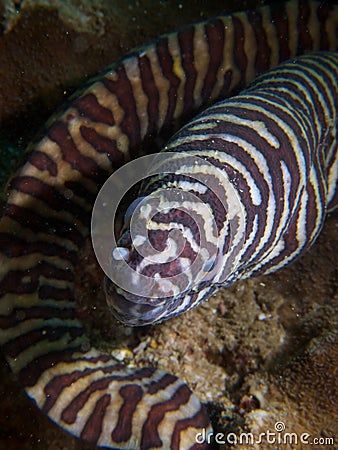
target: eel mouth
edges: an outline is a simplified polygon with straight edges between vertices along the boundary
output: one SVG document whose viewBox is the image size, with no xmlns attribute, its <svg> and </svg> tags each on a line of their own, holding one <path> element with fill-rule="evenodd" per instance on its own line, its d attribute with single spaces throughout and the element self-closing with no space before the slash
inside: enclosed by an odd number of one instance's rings
<svg viewBox="0 0 338 450">
<path fill-rule="evenodd" d="M 104 288 L 106 296 L 106 300 L 109 308 L 114 317 L 125 325 L 133 327 L 140 326 L 150 325 L 163 320 L 173 311 L 174 311 L 178 303 L 180 303 L 185 294 L 175 296 L 160 298 L 152 298 L 141 296 L 125 291 L 116 285 L 107 277 L 105 277 Z"/>
</svg>

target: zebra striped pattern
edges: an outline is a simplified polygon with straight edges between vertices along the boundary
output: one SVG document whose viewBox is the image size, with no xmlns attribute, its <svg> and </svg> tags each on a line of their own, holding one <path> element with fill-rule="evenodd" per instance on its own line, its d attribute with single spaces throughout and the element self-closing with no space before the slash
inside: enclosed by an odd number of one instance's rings
<svg viewBox="0 0 338 450">
<path fill-rule="evenodd" d="M 149 44 L 136 50 L 109 68 L 76 94 L 60 113 L 48 122 L 42 135 L 30 145 L 26 161 L 12 179 L 5 194 L 5 202 L 0 223 L 0 342 L 11 368 L 21 381 L 27 393 L 49 417 L 71 433 L 94 444 L 111 448 L 139 449 L 188 449 L 207 448 L 206 444 L 195 444 L 195 435 L 203 429 L 210 430 L 210 423 L 204 408 L 183 382 L 172 375 L 153 368 L 138 369 L 125 367 L 91 346 L 81 324 L 76 318 L 73 287 L 78 252 L 89 233 L 90 214 L 98 188 L 112 171 L 130 159 L 155 146 L 156 138 L 166 136 L 203 106 L 220 98 L 234 94 L 247 85 L 254 77 L 290 57 L 316 50 L 337 50 L 338 7 L 313 1 L 291 1 L 281 5 L 261 8 L 257 12 L 239 13 L 207 21 L 161 37 Z M 306 234 L 315 238 L 320 208 L 319 202 L 316 217 L 311 220 L 309 207 L 293 211 L 296 228 L 306 218 Z M 319 179 L 327 179 L 331 156 L 324 162 L 321 152 L 316 152 L 322 174 Z M 311 139 L 315 140 L 320 124 L 309 121 Z M 327 84 L 322 92 L 325 110 L 330 107 Z M 312 178 L 316 196 L 308 194 L 315 201 L 320 198 L 319 191 L 323 188 Z M 299 124 L 295 124 L 294 139 L 301 147 L 305 136 L 297 137 Z M 299 167 L 311 168 L 306 159 Z M 294 158 L 303 154 L 301 150 L 289 156 Z M 321 109 L 313 114 L 321 120 Z M 246 257 L 252 257 L 248 246 Z"/>
<path fill-rule="evenodd" d="M 219 287 L 254 275 L 272 272 L 286 265 L 305 252 L 318 236 L 327 210 L 335 208 L 338 203 L 338 154 L 337 149 L 338 53 L 321 52 L 303 56 L 280 65 L 261 76 L 239 95 L 211 106 L 182 129 L 165 147 L 165 151 L 173 153 L 173 157 L 157 167 L 157 176 L 152 178 L 140 193 L 143 205 L 133 213 L 139 234 L 132 234 L 128 227 L 121 238 L 119 250 L 136 273 L 134 283 L 141 289 L 140 273 L 156 280 L 157 284 L 150 285 L 147 297 L 131 294 L 107 282 L 108 301 L 115 316 L 129 325 L 141 325 L 169 318 L 195 307 Z M 175 246 L 169 234 L 174 230 L 183 234 L 181 247 Z M 123 262 L 116 260 L 113 266 L 124 279 Z M 163 284 L 167 295 L 160 296 Z M 136 239 L 142 243 L 138 247 L 135 243 Z M 173 189 L 176 195 L 169 195 Z"/>
</svg>

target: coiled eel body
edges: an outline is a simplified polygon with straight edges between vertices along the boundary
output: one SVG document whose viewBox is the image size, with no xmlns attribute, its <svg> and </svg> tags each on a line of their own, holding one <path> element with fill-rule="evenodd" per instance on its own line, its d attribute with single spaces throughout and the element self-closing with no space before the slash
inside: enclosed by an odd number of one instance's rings
<svg viewBox="0 0 338 450">
<path fill-rule="evenodd" d="M 142 325 L 170 318 L 194 307 L 207 298 L 220 286 L 226 286 L 237 280 L 275 271 L 288 264 L 307 250 L 317 237 L 327 211 L 336 208 L 338 200 L 337 189 L 338 165 L 337 142 L 337 118 L 338 53 L 321 52 L 303 56 L 280 65 L 257 78 L 251 86 L 235 97 L 222 101 L 207 109 L 188 124 L 166 146 L 164 151 L 172 153 L 171 158 L 157 164 L 157 176 L 152 177 L 143 188 L 133 219 L 135 224 L 132 228 L 125 225 L 126 230 L 120 239 L 118 251 L 124 258 L 117 257 L 113 265 L 122 284 L 106 283 L 108 301 L 115 316 L 128 325 Z"/>
<path fill-rule="evenodd" d="M 184 383 L 175 376 L 153 368 L 128 368 L 92 347 L 76 317 L 73 288 L 74 278 L 73 272 L 79 250 L 88 236 L 91 210 L 99 187 L 112 171 L 145 149 L 163 130 L 170 131 L 207 103 L 235 94 L 256 76 L 290 57 L 312 51 L 337 49 L 338 7 L 311 2 L 292 1 L 275 7 L 264 7 L 255 12 L 234 14 L 191 26 L 181 31 L 164 36 L 128 55 L 82 89 L 61 112 L 47 123 L 43 136 L 31 144 L 26 161 L 12 179 L 5 196 L 5 203 L 0 223 L 1 248 L 0 309 L 0 343 L 13 372 L 17 374 L 28 394 L 49 417 L 71 433 L 94 444 L 111 448 L 148 449 L 189 449 L 206 448 L 208 444 L 197 444 L 194 437 L 203 429 L 210 430 L 209 419 L 203 407 Z M 289 231 L 283 242 L 288 247 L 287 236 L 297 237 L 294 248 L 286 254 L 271 247 L 279 241 L 276 228 L 268 232 L 268 215 L 260 235 L 259 242 L 245 248 L 240 259 L 257 257 L 251 270 L 248 265 L 239 276 L 244 276 L 283 265 L 306 249 L 318 233 L 328 204 L 335 205 L 334 164 L 336 152 L 337 56 L 331 53 L 297 63 L 293 93 L 290 83 L 285 88 L 268 74 L 258 81 L 260 118 L 266 117 L 268 124 L 259 129 L 241 124 L 248 133 L 258 134 L 263 145 L 278 146 L 281 141 L 295 145 L 288 154 L 286 146 L 275 167 L 281 181 L 288 183 L 288 188 L 279 192 L 271 179 L 271 196 L 283 195 L 281 208 L 275 207 L 275 215 Z M 199 135 L 200 123 L 198 118 L 196 124 L 187 126 L 171 145 L 189 148 L 191 129 Z M 250 201 L 253 206 L 246 213 L 246 237 L 255 230 L 256 203 L 253 195 Z M 262 204 L 271 205 L 272 198 L 266 198 L 268 181 L 265 174 L 258 175 L 265 187 L 258 186 Z M 291 123 L 285 98 L 291 101 L 298 112 L 297 119 Z M 271 113 L 288 127 L 276 136 Z M 220 113 L 223 106 L 216 106 L 207 112 L 207 117 Z M 246 94 L 255 102 L 256 91 L 254 84 Z M 209 295 L 213 289 L 209 287 L 196 297 Z M 207 119 L 206 136 L 214 131 Z M 220 130 L 230 119 L 229 115 L 219 123 Z M 282 78 L 291 67 L 280 69 Z"/>
</svg>

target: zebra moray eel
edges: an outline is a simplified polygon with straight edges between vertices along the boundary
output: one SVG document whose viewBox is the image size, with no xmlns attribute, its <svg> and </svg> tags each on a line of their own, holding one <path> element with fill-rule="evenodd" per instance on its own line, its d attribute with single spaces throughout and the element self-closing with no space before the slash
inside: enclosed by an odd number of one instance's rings
<svg viewBox="0 0 338 450">
<path fill-rule="evenodd" d="M 134 226 L 126 228 L 119 241 L 118 254 L 113 267 L 127 291 L 106 279 L 107 298 L 115 317 L 129 325 L 142 325 L 173 317 L 196 306 L 211 295 L 220 286 L 227 286 L 237 280 L 275 271 L 288 264 L 307 250 L 317 237 L 327 212 L 338 205 L 338 154 L 337 150 L 338 52 L 323 52 L 302 56 L 282 64 L 260 76 L 242 93 L 208 108 L 185 126 L 164 148 L 173 156 L 158 163 L 156 169 L 157 176 L 150 178 L 135 201 L 137 206 L 133 213 Z M 183 237 L 178 245 L 180 233 Z"/>
<path fill-rule="evenodd" d="M 212 430 L 206 411 L 186 385 L 175 376 L 154 368 L 131 368 L 118 363 L 109 356 L 92 347 L 76 315 L 74 299 L 74 267 L 77 263 L 77 255 L 89 233 L 91 210 L 99 188 L 112 171 L 153 145 L 162 132 L 168 133 L 184 122 L 203 106 L 236 93 L 247 85 L 257 75 L 296 55 L 321 50 L 337 50 L 338 7 L 313 1 L 292 1 L 277 6 L 263 7 L 255 12 L 239 13 L 213 19 L 158 38 L 153 42 L 134 51 L 99 75 L 74 96 L 61 112 L 47 123 L 43 135 L 30 145 L 26 160 L 12 179 L 5 194 L 0 226 L 1 245 L 0 308 L 0 341 L 10 367 L 25 387 L 26 392 L 49 417 L 69 432 L 96 445 L 110 448 L 149 449 L 153 448 L 188 449 L 206 448 L 208 444 L 196 444 L 196 432 Z M 331 67 L 336 57 L 332 53 L 307 62 L 297 75 L 298 100 L 306 109 L 288 129 L 284 138 L 300 148 L 291 152 L 283 167 L 276 167 L 282 177 L 296 176 L 289 165 L 294 161 L 299 167 L 309 171 L 311 183 L 303 188 L 303 203 L 294 205 L 292 230 L 314 239 L 325 209 L 325 181 L 329 181 L 333 155 L 324 149 L 333 146 L 330 131 L 325 139 L 321 134 L 328 112 L 332 118 L 336 108 L 331 100 L 332 77 L 337 77 L 337 65 Z M 280 87 L 280 104 L 274 108 L 290 123 L 283 104 L 284 88 Z M 290 188 L 290 201 L 297 195 L 304 178 L 303 174 Z M 306 102 L 306 95 L 321 97 L 318 103 Z M 269 121 L 266 137 L 275 143 Z M 276 211 L 287 222 L 286 209 Z M 254 228 L 253 210 L 246 213 Z M 274 236 L 260 246 L 273 245 Z M 311 153 L 319 139 L 323 146 Z M 269 75 L 258 83 L 269 85 Z M 184 146 L 185 134 L 188 128 L 178 138 Z M 297 104 L 297 99 L 288 90 L 286 94 Z M 324 61 L 321 70 L 315 61 Z"/>
</svg>

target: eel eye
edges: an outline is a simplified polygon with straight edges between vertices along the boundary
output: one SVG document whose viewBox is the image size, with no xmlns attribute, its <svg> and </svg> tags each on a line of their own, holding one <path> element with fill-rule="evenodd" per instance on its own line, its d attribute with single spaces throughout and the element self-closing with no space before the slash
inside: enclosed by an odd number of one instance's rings
<svg viewBox="0 0 338 450">
<path fill-rule="evenodd" d="M 213 260 L 206 261 L 203 267 L 203 271 L 206 272 L 210 272 L 214 269 L 215 265 L 215 259 L 211 259 Z"/>
<path fill-rule="evenodd" d="M 131 218 L 135 210 L 141 201 L 142 202 L 146 197 L 144 196 L 140 196 L 133 200 L 126 210 L 124 216 L 124 223 L 125 225 L 129 224 Z"/>
</svg>

